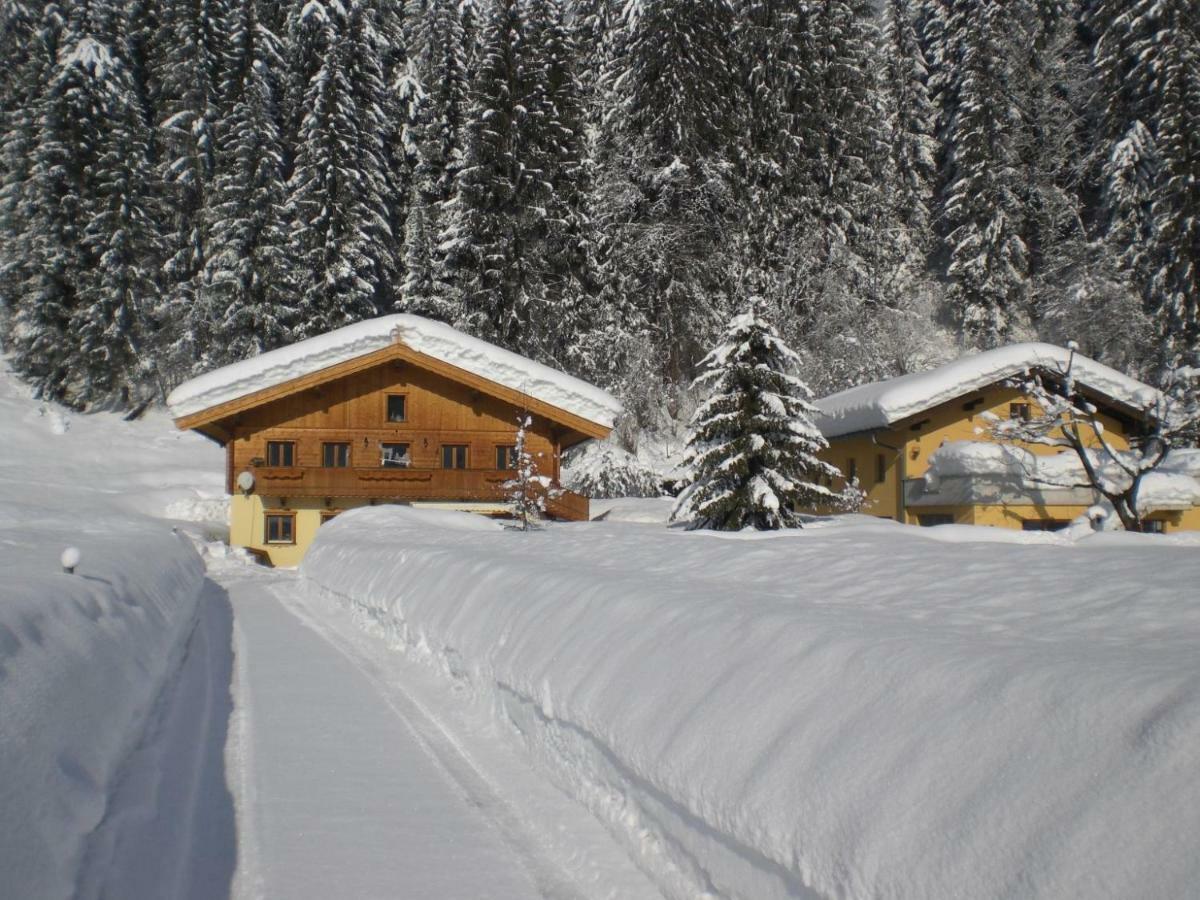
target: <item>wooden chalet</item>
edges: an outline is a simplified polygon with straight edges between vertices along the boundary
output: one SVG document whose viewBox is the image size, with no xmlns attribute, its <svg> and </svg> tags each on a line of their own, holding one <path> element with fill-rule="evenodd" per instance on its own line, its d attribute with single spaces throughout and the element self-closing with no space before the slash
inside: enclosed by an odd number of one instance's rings
<svg viewBox="0 0 1200 900">
<path fill-rule="evenodd" d="M 226 447 L 226 482 L 231 497 L 230 544 L 249 548 L 275 565 L 296 565 L 323 523 L 350 507 L 382 503 L 425 505 L 502 515 L 509 512 L 502 485 L 513 476 L 513 453 L 519 413 L 532 416 L 525 445 L 539 460 L 540 473 L 558 482 L 562 452 L 584 441 L 607 436 L 621 407 L 610 395 L 579 380 L 419 316 L 397 315 L 363 322 L 208 373 L 180 386 L 167 400 L 179 428 L 196 430 Z M 588 498 L 565 490 L 547 497 L 547 513 L 554 518 L 585 521 L 589 516 Z"/>
</svg>

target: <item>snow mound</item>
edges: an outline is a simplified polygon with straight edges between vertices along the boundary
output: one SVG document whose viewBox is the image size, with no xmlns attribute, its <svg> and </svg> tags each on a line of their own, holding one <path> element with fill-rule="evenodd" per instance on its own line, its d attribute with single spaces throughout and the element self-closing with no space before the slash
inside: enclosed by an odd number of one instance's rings
<svg viewBox="0 0 1200 900">
<path fill-rule="evenodd" d="M 1071 353 L 1066 349 L 1043 343 L 1020 343 L 964 357 L 935 369 L 859 386 L 819 399 L 815 404 L 820 412 L 816 423 L 827 438 L 861 431 L 882 428 L 943 403 L 1011 377 L 1036 370 L 1065 373 Z M 1153 388 L 1089 358 L 1075 354 L 1071 369 L 1076 381 L 1110 398 L 1138 408 L 1147 408 L 1153 405 L 1158 395 Z"/>
<path fill-rule="evenodd" d="M 760 540 L 593 522 L 554 526 L 534 534 L 477 530 L 469 539 L 419 511 L 379 507 L 353 510 L 323 528 L 300 570 L 311 586 L 346 603 L 366 626 L 491 704 L 513 741 L 606 823 L 670 897 L 782 898 L 1139 897 L 1186 897 L 1200 881 L 1200 857 L 1192 851 L 1200 826 L 1200 608 L 1186 585 L 1200 584 L 1200 560 L 1193 547 L 1103 534 L 1075 543 L 948 543 L 897 525 L 828 526 Z"/>
<path fill-rule="evenodd" d="M 182 384 L 169 395 L 167 403 L 174 417 L 182 417 L 318 371 L 386 347 L 396 341 L 436 359 L 609 428 L 621 411 L 620 403 L 608 393 L 581 380 L 461 332 L 445 324 L 410 314 L 397 314 L 363 321 L 214 370 Z"/>
</svg>

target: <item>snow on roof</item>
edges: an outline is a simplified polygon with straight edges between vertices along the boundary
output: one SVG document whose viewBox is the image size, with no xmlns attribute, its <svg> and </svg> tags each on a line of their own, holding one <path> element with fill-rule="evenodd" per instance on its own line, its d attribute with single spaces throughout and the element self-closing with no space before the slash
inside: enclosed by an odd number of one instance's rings
<svg viewBox="0 0 1200 900">
<path fill-rule="evenodd" d="M 885 427 L 953 399 L 1011 377 L 1037 369 L 1064 372 L 1071 354 L 1067 349 L 1044 343 L 1019 343 L 963 357 L 938 368 L 852 388 L 815 401 L 819 412 L 816 423 L 827 438 Z M 1157 393 L 1154 389 L 1109 367 L 1076 353 L 1071 367 L 1076 381 L 1114 400 L 1136 407 L 1144 408 L 1154 403 Z"/>
<path fill-rule="evenodd" d="M 175 418 L 190 415 L 385 348 L 397 340 L 409 348 L 610 429 L 622 406 L 611 394 L 581 380 L 461 332 L 445 324 L 411 314 L 397 314 L 366 320 L 217 369 L 183 383 L 172 392 L 166 402 Z"/>
</svg>

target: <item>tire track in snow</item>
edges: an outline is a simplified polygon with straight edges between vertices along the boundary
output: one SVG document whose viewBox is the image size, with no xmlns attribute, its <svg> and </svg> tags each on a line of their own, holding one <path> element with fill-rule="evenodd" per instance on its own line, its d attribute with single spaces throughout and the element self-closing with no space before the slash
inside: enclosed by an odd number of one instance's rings
<svg viewBox="0 0 1200 900">
<path fill-rule="evenodd" d="M 546 853 L 518 811 L 503 797 L 474 762 L 465 748 L 421 703 L 350 642 L 318 619 L 292 595 L 303 589 L 298 576 L 292 576 L 285 582 L 277 575 L 268 587 L 285 609 L 332 647 L 376 686 L 381 697 L 427 755 L 459 790 L 465 800 L 489 822 L 529 875 L 539 893 L 548 900 L 585 900 L 589 897 Z"/>
</svg>

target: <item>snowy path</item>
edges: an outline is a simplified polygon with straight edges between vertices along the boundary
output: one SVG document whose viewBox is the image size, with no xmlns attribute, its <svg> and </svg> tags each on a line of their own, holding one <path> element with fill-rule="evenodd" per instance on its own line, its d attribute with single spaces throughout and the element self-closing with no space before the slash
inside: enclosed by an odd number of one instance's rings
<svg viewBox="0 0 1200 900">
<path fill-rule="evenodd" d="M 418 898 L 429 900 L 547 897 L 564 900 L 609 896 L 651 896 L 655 893 L 591 817 L 552 788 L 515 783 L 522 796 L 519 807 L 483 774 L 465 746 L 421 705 L 401 681 L 396 654 L 327 610 L 316 613 L 297 597 L 303 593 L 298 577 L 216 560 L 209 573 L 225 588 L 233 611 L 234 699 L 229 751 L 229 780 L 238 812 L 238 867 L 232 890 L 235 897 L 342 898 Z M 493 736 L 475 735 L 487 755 L 505 756 Z M 549 823 L 558 846 L 547 846 L 537 828 Z"/>
</svg>

